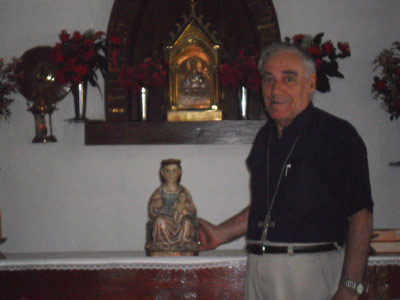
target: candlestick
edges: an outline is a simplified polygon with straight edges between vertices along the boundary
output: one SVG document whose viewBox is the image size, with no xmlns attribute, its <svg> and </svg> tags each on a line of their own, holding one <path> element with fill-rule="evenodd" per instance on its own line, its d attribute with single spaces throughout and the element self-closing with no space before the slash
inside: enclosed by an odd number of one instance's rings
<svg viewBox="0 0 400 300">
<path fill-rule="evenodd" d="M 2 236 L 2 227 L 1 226 L 2 222 L 2 218 L 1 209 L 0 210 L 0 239 Z"/>
</svg>

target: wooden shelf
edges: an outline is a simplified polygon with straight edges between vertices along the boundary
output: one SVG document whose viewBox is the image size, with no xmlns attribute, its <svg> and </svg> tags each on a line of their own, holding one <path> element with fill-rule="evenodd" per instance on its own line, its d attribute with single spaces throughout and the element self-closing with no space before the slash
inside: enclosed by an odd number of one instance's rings
<svg viewBox="0 0 400 300">
<path fill-rule="evenodd" d="M 88 121 L 85 125 L 85 145 L 117 145 L 140 144 L 251 144 L 258 130 L 265 124 L 266 120 L 226 120 L 224 121 L 190 122 L 143 121 L 141 122 L 117 122 L 95 121 Z"/>
</svg>

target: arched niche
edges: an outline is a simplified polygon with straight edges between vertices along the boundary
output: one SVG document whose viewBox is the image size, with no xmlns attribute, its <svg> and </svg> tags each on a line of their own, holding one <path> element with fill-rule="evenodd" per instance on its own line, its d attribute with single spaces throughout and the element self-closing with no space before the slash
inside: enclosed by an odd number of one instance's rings
<svg viewBox="0 0 400 300">
<path fill-rule="evenodd" d="M 144 58 L 149 57 L 156 51 L 163 53 L 172 33 L 177 31 L 177 24 L 182 23 L 182 15 L 190 13 L 189 0 L 115 0 L 110 17 L 107 33 L 108 38 L 115 36 L 121 37 L 123 42 L 117 65 L 109 64 L 110 68 L 105 80 L 105 112 L 107 121 L 136 121 L 138 113 L 135 96 L 127 94 L 118 84 L 118 76 L 120 71 L 129 64 L 142 62 Z M 220 54 L 221 63 L 227 57 L 237 55 L 241 48 L 250 47 L 260 49 L 272 42 L 280 40 L 279 27 L 272 0 L 203 0 L 196 3 L 196 11 L 198 15 L 203 15 L 203 23 L 210 23 L 210 31 L 215 31 L 218 38 L 222 43 Z M 154 110 L 153 116 L 156 115 L 153 120 L 164 120 L 165 115 L 161 107 L 157 108 L 153 106 L 163 106 L 167 93 L 159 91 L 152 96 L 150 110 Z M 108 61 L 111 61 L 111 50 L 108 54 Z"/>
<path fill-rule="evenodd" d="M 168 95 L 168 88 L 150 91 L 148 122 L 139 122 L 138 98 L 126 92 L 118 83 L 118 76 L 125 67 L 133 63 L 139 63 L 157 51 L 164 53 L 165 47 L 172 35 L 178 31 L 177 24 L 183 24 L 182 15 L 190 14 L 190 0 L 115 0 L 110 17 L 107 32 L 107 39 L 118 36 L 123 40 L 116 64 L 112 63 L 112 53 L 115 49 L 110 48 L 107 53 L 108 71 L 105 80 L 105 121 L 92 121 L 85 125 L 85 144 L 148 144 L 179 143 L 251 143 L 254 135 L 263 122 L 258 120 L 263 117 L 260 95 L 252 95 L 249 100 L 249 120 L 237 121 L 232 99 L 238 95 L 236 91 L 228 91 L 221 96 L 221 105 L 223 113 L 223 121 L 207 122 L 167 122 L 165 109 Z M 250 47 L 258 51 L 273 41 L 280 41 L 280 30 L 272 0 L 202 0 L 196 2 L 196 13 L 203 16 L 202 22 L 210 24 L 209 30 L 215 32 L 222 45 L 219 55 L 221 64 L 231 57 L 235 57 L 241 49 Z"/>
</svg>

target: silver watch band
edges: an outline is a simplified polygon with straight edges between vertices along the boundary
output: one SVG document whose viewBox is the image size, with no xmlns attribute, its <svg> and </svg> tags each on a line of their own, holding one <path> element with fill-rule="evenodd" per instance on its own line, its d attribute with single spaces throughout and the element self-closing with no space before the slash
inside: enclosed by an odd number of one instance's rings
<svg viewBox="0 0 400 300">
<path fill-rule="evenodd" d="M 351 289 L 356 293 L 358 294 L 362 294 L 363 290 L 363 286 L 362 283 L 358 283 L 354 281 L 346 279 L 343 279 L 341 282 L 342 285 L 347 287 Z"/>
</svg>

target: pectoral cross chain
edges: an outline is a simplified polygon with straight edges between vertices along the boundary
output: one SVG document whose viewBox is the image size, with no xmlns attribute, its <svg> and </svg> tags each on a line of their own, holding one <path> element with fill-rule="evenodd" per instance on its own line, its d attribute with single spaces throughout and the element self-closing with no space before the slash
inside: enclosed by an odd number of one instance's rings
<svg viewBox="0 0 400 300">
<path fill-rule="evenodd" d="M 269 204 L 266 216 L 264 222 L 258 222 L 258 226 L 264 229 L 263 230 L 261 239 L 261 243 L 266 242 L 267 237 L 268 229 L 275 227 L 275 222 L 271 220 L 271 212 L 276 199 L 277 195 L 283 175 L 287 176 L 288 169 L 292 167 L 288 162 L 295 147 L 302 133 L 299 133 L 296 138 L 283 164 L 275 189 L 274 193 L 271 200 L 269 193 L 270 187 L 269 177 L 270 179 L 270 170 L 269 166 L 270 158 L 270 147 L 272 139 L 272 134 L 269 135 L 267 150 L 267 184 L 268 188 L 267 199 Z M 286 168 L 286 173 L 285 171 Z"/>
<path fill-rule="evenodd" d="M 260 221 L 258 224 L 258 226 L 263 228 L 262 236 L 261 241 L 264 242 L 265 242 L 267 237 L 268 229 L 271 228 L 275 227 L 275 221 L 271 221 L 271 214 L 269 213 L 267 213 L 266 217 L 264 222 Z"/>
</svg>

